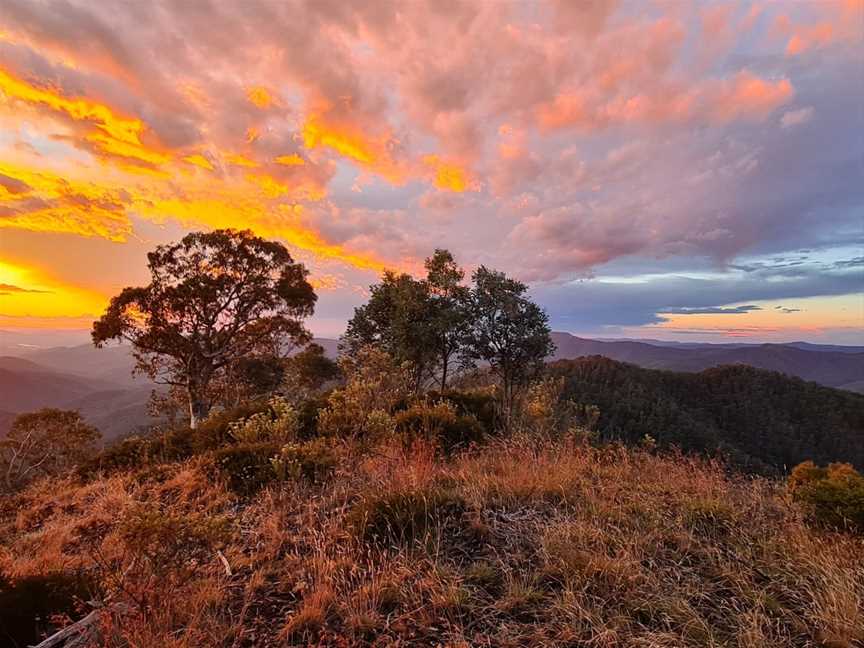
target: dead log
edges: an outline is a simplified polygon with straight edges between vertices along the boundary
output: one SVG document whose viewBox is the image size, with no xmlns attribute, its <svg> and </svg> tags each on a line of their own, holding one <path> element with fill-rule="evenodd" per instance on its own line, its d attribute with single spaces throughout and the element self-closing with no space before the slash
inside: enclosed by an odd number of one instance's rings
<svg viewBox="0 0 864 648">
<path fill-rule="evenodd" d="M 93 627 L 99 619 L 100 609 L 95 609 L 78 621 L 67 626 L 32 648 L 77 648 L 85 645 L 85 642 L 92 638 L 95 628 Z"/>
</svg>

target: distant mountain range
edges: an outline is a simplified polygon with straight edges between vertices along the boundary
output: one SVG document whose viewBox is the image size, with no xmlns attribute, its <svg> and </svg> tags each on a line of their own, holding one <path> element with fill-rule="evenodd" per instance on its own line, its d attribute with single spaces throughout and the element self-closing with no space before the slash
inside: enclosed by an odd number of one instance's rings
<svg viewBox="0 0 864 648">
<path fill-rule="evenodd" d="M 720 365 L 743 364 L 779 372 L 832 387 L 860 391 L 864 379 L 864 347 L 840 347 L 832 345 L 813 345 L 803 342 L 788 344 L 677 344 L 623 340 L 595 340 L 576 337 L 568 333 L 555 332 L 551 335 L 556 345 L 555 360 L 599 355 L 645 368 L 695 372 Z"/>
<path fill-rule="evenodd" d="M 113 346 L 97 349 L 89 344 L 22 351 L 0 357 L 0 433 L 4 433 L 15 414 L 45 407 L 77 409 L 110 440 L 129 434 L 152 423 L 146 408 L 152 389 L 158 387 L 145 378 L 132 376 L 134 361 L 128 346 Z M 864 347 L 846 347 L 831 345 L 817 345 L 801 342 L 786 344 L 723 344 L 677 343 L 654 340 L 601 340 L 581 338 L 562 332 L 555 332 L 551 335 L 557 347 L 553 360 L 599 355 L 645 368 L 695 372 L 719 365 L 744 364 L 780 372 L 824 385 L 864 393 Z M 315 338 L 329 356 L 336 357 L 339 341 L 326 338 Z"/>
</svg>

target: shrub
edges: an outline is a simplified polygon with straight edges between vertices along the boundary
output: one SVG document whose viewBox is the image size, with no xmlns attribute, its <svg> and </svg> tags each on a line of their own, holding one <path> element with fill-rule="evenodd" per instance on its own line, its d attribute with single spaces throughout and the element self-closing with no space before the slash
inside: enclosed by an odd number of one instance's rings
<svg viewBox="0 0 864 648">
<path fill-rule="evenodd" d="M 85 422 L 78 411 L 45 408 L 38 411 L 18 415 L 13 421 L 6 435 L 0 439 L 0 471 L 5 489 L 13 491 L 40 477 L 58 475 L 79 464 L 94 452 L 96 442 L 101 436 L 97 429 Z"/>
<path fill-rule="evenodd" d="M 318 428 L 319 416 L 323 409 L 327 407 L 328 401 L 327 397 L 319 396 L 320 397 L 310 398 L 301 401 L 297 407 L 298 419 L 298 438 L 306 440 L 319 436 Z"/>
<path fill-rule="evenodd" d="M 448 454 L 458 449 L 481 441 L 484 436 L 484 430 L 475 417 L 458 415 L 454 406 L 444 401 L 433 404 L 426 402 L 416 404 L 394 417 L 395 429 L 409 445 L 418 438 L 423 438 L 435 444 Z"/>
<path fill-rule="evenodd" d="M 96 549 L 92 557 L 98 568 L 104 583 L 114 590 L 110 595 L 134 604 L 145 618 L 151 617 L 152 613 L 164 608 L 166 602 L 182 596 L 193 579 L 200 574 L 213 559 L 213 549 L 228 541 L 231 536 L 230 521 L 226 516 L 195 512 L 186 513 L 176 512 L 153 503 L 139 503 L 125 511 L 121 516 L 115 532 L 116 549 L 107 555 Z"/>
<path fill-rule="evenodd" d="M 91 479 L 99 472 L 111 473 L 144 465 L 150 461 L 155 451 L 156 439 L 136 437 L 132 436 L 124 439 L 106 448 L 94 456 L 80 464 L 77 468 L 77 474 L 84 479 Z"/>
<path fill-rule="evenodd" d="M 845 528 L 864 532 L 864 477 L 849 464 L 843 463 L 832 463 L 826 468 L 817 467 L 812 461 L 807 461 L 794 468 L 788 480 L 788 489 L 794 500 L 802 504 L 813 521 L 828 527 Z"/>
<path fill-rule="evenodd" d="M 280 451 L 280 445 L 272 442 L 256 443 L 241 444 L 220 449 L 214 452 L 213 457 L 214 463 L 220 474 L 226 478 L 230 489 L 237 494 L 247 496 L 255 493 L 277 477 L 272 460 Z"/>
<path fill-rule="evenodd" d="M 695 533 L 702 535 L 723 536 L 730 532 L 734 527 L 735 517 L 733 508 L 728 504 L 712 499 L 699 498 L 686 504 L 684 512 L 684 524 Z"/>
<path fill-rule="evenodd" d="M 149 437 L 129 437 L 106 448 L 78 466 L 77 472 L 83 479 L 91 479 L 99 472 L 111 473 L 132 468 L 143 466 L 149 463 L 182 460 L 192 456 L 222 447 L 233 442 L 230 432 L 230 426 L 233 422 L 247 418 L 265 410 L 269 405 L 259 401 L 244 404 L 232 409 L 214 413 L 193 430 L 187 427 L 176 428 Z"/>
<path fill-rule="evenodd" d="M 301 421 L 298 412 L 283 397 L 275 396 L 268 401 L 268 408 L 247 418 L 229 423 L 228 432 L 233 439 L 242 443 L 255 443 L 268 441 L 277 442 L 284 442 L 296 439 L 301 427 Z"/>
<path fill-rule="evenodd" d="M 473 389 L 471 390 L 450 390 L 442 392 L 430 392 L 427 397 L 432 401 L 442 401 L 450 404 L 455 407 L 457 414 L 464 416 L 473 416 L 480 424 L 487 433 L 493 433 L 497 427 L 497 406 L 494 391 L 487 389 Z"/>
<path fill-rule="evenodd" d="M 325 439 L 317 439 L 303 443 L 291 443 L 284 445 L 278 455 L 271 460 L 275 476 L 281 480 L 304 478 L 313 482 L 323 481 L 333 470 L 338 463 L 338 459 L 330 444 Z"/>
<path fill-rule="evenodd" d="M 333 391 L 328 398 L 328 406 L 319 413 L 318 428 L 323 435 L 357 438 L 373 437 L 393 427 L 387 416 L 409 391 L 409 380 L 406 367 L 397 363 L 385 352 L 373 347 L 365 347 L 352 356 L 343 356 L 340 360 L 340 366 L 347 379 L 344 387 Z"/>
<path fill-rule="evenodd" d="M 440 487 L 383 493 L 367 497 L 358 502 L 348 514 L 347 525 L 355 536 L 366 542 L 382 542 L 404 544 L 410 544 L 422 538 L 437 526 L 445 523 L 454 518 L 461 518 L 467 509 L 466 501 L 455 491 Z"/>
</svg>

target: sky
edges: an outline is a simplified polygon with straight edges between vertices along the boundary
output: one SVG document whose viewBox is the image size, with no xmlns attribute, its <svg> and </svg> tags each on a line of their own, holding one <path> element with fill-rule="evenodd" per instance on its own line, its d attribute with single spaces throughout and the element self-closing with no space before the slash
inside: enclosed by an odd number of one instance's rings
<svg viewBox="0 0 864 648">
<path fill-rule="evenodd" d="M 207 0 L 95 1 L 4 0 L 0 5 L 0 331 L 82 338 L 111 297 L 125 286 L 146 284 L 146 251 L 192 231 L 233 226 L 283 241 L 309 269 L 320 300 L 309 327 L 319 336 L 336 337 L 385 267 L 416 273 L 436 247 L 448 248 L 469 272 L 483 263 L 523 280 L 549 315 L 552 328 L 593 337 L 633 337 L 689 341 L 793 341 L 864 344 L 864 0 L 780 2 L 534 2 L 422 0 L 347 3 L 340 0 L 212 2 Z"/>
</svg>

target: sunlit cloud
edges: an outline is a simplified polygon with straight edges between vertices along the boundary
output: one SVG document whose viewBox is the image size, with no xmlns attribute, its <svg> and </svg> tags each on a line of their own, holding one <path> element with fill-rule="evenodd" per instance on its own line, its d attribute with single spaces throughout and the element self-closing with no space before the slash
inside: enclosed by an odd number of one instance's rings
<svg viewBox="0 0 864 648">
<path fill-rule="evenodd" d="M 837 247 L 855 237 L 862 213 L 859 150 L 845 132 L 860 125 L 861 88 L 849 80 L 859 72 L 864 35 L 864 3 L 858 0 L 817 3 L 684 4 L 627 2 L 456 3 L 443 12 L 435 3 L 406 3 L 397 11 L 365 2 L 334 11 L 326 2 L 247 3 L 240 14 L 219 2 L 202 13 L 170 0 L 119 7 L 108 19 L 98 2 L 75 0 L 57 5 L 7 0 L 0 46 L 0 230 L 35 233 L 112 246 L 136 244 L 160 227 L 176 236 L 189 229 L 241 226 L 283 241 L 311 265 L 320 290 L 353 290 L 386 267 L 414 270 L 435 246 L 451 247 L 469 268 L 484 262 L 540 285 L 609 275 L 619 263 L 730 270 L 740 256 Z M 730 303 L 676 303 L 679 328 L 693 327 L 692 318 L 731 318 L 783 329 L 803 314 Z M 38 245 L 31 242 L 24 253 L 42 268 Z M 807 326 L 833 319 L 819 309 Z M 55 282 L 76 269 L 52 268 Z M 62 302 L 68 316 L 81 315 L 73 302 Z"/>
</svg>

